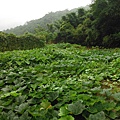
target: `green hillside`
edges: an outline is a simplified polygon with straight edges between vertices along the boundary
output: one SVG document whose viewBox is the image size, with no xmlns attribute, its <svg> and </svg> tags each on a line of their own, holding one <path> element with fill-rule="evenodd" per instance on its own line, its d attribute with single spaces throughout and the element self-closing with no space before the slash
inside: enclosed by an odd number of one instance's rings
<svg viewBox="0 0 120 120">
<path fill-rule="evenodd" d="M 20 35 L 25 33 L 26 32 L 32 32 L 33 33 L 36 27 L 37 28 L 39 26 L 40 26 L 46 29 L 47 28 L 47 24 L 49 23 L 53 23 L 54 21 L 58 20 L 64 15 L 70 11 L 66 10 L 64 11 L 60 11 L 53 13 L 55 12 L 52 12 L 48 14 L 47 14 L 42 18 L 36 20 L 32 20 L 26 23 L 25 24 L 25 25 L 18 26 L 14 28 L 4 31 L 8 33 L 13 33 L 17 35 Z"/>
<path fill-rule="evenodd" d="M 74 8 L 76 9 L 68 10 L 66 8 L 66 10 L 54 12 L 51 12 L 47 14 L 43 17 L 39 19 L 33 20 L 27 22 L 23 25 L 17 26 L 17 27 L 6 30 L 4 32 L 8 33 L 12 33 L 17 35 L 21 35 L 25 33 L 26 32 L 34 33 L 35 32 L 35 28 L 37 28 L 39 26 L 43 28 L 43 29 L 47 29 L 47 24 L 51 24 L 58 20 L 60 20 L 62 16 L 66 15 L 68 13 L 72 12 L 76 12 L 78 8 Z M 84 7 L 84 9 L 89 9 L 89 6 L 85 6 L 87 7 Z"/>
<path fill-rule="evenodd" d="M 45 29 L 47 29 L 47 24 L 51 24 L 56 21 L 60 19 L 62 19 L 60 18 L 70 12 L 69 10 L 65 10 L 63 11 L 51 12 L 47 14 L 43 17 L 39 19 L 29 21 L 25 23 L 25 25 L 18 26 L 14 28 L 6 30 L 3 32 L 9 33 L 13 33 L 17 35 L 20 35 L 25 33 L 26 32 L 34 33 L 35 27 L 36 29 L 39 25 L 40 26 Z"/>
<path fill-rule="evenodd" d="M 20 51 L 16 51 L 0 53 L 0 120 L 119 120 L 120 118 L 120 49 L 101 49 L 95 48 L 89 49 L 85 47 L 81 47 L 80 45 L 62 44 L 58 44 L 54 45 L 48 45 L 43 48 L 30 50 Z"/>
<path fill-rule="evenodd" d="M 65 43 L 78 44 L 83 46 L 87 46 L 89 48 L 93 46 L 95 47 L 97 46 L 101 48 L 119 48 L 120 46 L 120 23 L 119 25 L 120 17 L 120 0 L 112 1 L 114 0 L 94 0 L 90 6 L 89 9 L 85 10 L 84 8 L 75 9 L 74 11 L 70 11 L 66 10 L 64 12 L 60 12 L 50 13 L 46 15 L 42 18 L 38 20 L 34 20 L 27 23 L 23 26 L 19 26 L 15 28 L 13 33 L 15 33 L 18 35 L 26 33 L 28 34 L 31 33 L 35 36 L 41 40 L 43 40 L 45 44 L 52 43 Z M 4 45 L 2 49 L 7 48 L 8 45 L 9 47 L 9 40 L 10 42 L 11 44 L 12 39 L 9 39 L 3 36 L 1 36 L 0 42 L 1 40 L 3 45 Z M 17 37 L 15 41 L 19 40 L 17 39 Z M 10 49 L 6 49 L 4 50 L 8 50 Z M 8 32 L 12 32 L 12 29 L 11 31 Z M 21 43 L 24 44 L 26 43 Z"/>
</svg>

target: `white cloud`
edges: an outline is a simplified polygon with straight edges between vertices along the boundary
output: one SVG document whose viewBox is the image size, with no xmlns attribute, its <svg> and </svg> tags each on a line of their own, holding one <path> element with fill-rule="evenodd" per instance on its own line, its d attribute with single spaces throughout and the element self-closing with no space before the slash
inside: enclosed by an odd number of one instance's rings
<svg viewBox="0 0 120 120">
<path fill-rule="evenodd" d="M 91 0 L 1 0 L 0 3 L 0 30 L 4 29 L 11 27 L 10 25 L 12 25 L 14 28 L 13 24 L 17 24 L 16 25 L 25 23 L 25 22 L 33 19 L 37 19 L 42 17 L 49 12 L 53 11 L 53 12 L 66 9 L 71 9 L 76 8 L 82 6 L 84 6 L 91 3 Z M 8 24 L 8 27 L 7 26 Z"/>
</svg>

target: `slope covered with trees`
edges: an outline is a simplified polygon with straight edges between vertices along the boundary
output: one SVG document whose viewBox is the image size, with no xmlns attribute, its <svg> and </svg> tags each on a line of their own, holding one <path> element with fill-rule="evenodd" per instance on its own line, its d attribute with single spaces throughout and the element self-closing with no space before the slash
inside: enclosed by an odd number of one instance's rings
<svg viewBox="0 0 120 120">
<path fill-rule="evenodd" d="M 68 13 L 72 11 L 76 11 L 78 9 L 74 9 L 70 11 L 68 10 L 53 12 L 51 12 L 47 14 L 43 17 L 39 19 L 28 21 L 30 22 L 27 22 L 23 25 L 17 26 L 17 27 L 6 30 L 3 32 L 9 33 L 13 33 L 17 35 L 20 35 L 25 33 L 26 32 L 35 33 L 34 29 L 35 31 L 35 27 L 36 28 L 40 26 L 41 27 L 44 29 L 47 29 L 47 24 L 50 24 L 60 19 L 61 19 L 62 16 L 67 14 Z"/>
<path fill-rule="evenodd" d="M 93 46 L 112 47 L 120 47 L 120 22 L 119 24 L 120 18 L 120 1 L 118 0 L 114 1 L 110 0 L 95 0 L 91 6 L 91 9 L 87 11 L 83 10 L 85 9 L 80 8 L 77 13 L 72 12 L 72 13 L 67 14 L 67 15 L 62 17 L 61 21 L 59 23 L 59 27 L 57 27 L 58 31 L 57 36 L 55 40 L 56 44 L 58 42 L 64 42 L 75 43 L 88 46 Z M 54 26 L 56 26 L 55 24 Z"/>
<path fill-rule="evenodd" d="M 34 20 L 29 22 L 25 25 L 23 26 L 19 26 L 13 29 L 4 32 L 12 32 L 21 35 L 19 34 L 24 34 L 25 32 L 29 32 L 42 39 L 47 43 L 57 43 L 62 42 L 75 44 L 79 44 L 81 45 L 90 47 L 95 46 L 110 48 L 111 47 L 120 47 L 120 1 L 118 0 L 113 1 L 111 0 L 93 0 L 93 2 L 90 6 L 90 9 L 87 9 L 81 8 L 70 11 L 66 10 L 62 12 L 50 13 L 38 20 Z"/>
</svg>

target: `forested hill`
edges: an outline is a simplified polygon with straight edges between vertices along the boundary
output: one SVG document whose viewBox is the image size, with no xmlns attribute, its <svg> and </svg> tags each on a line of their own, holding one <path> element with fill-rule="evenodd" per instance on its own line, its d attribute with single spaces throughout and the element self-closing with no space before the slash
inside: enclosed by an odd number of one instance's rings
<svg viewBox="0 0 120 120">
<path fill-rule="evenodd" d="M 66 10 L 54 12 L 51 12 L 47 14 L 43 17 L 39 19 L 28 21 L 30 22 L 27 22 L 23 25 L 17 26 L 17 27 L 5 30 L 4 32 L 8 33 L 12 33 L 17 35 L 21 35 L 27 32 L 34 33 L 36 27 L 37 28 L 39 26 L 45 29 L 47 29 L 47 24 L 50 24 L 60 19 L 62 19 L 60 18 L 68 13 L 77 11 L 78 8 L 74 8 L 76 9 L 68 10 L 66 8 Z M 87 9 L 90 7 L 86 6 L 85 9 Z"/>
<path fill-rule="evenodd" d="M 26 32 L 32 32 L 33 33 L 36 27 L 41 26 L 41 27 L 46 29 L 47 27 L 48 22 L 50 24 L 59 19 L 64 15 L 70 12 L 71 11 L 65 10 L 63 11 L 51 12 L 47 14 L 43 17 L 39 19 L 28 21 L 30 22 L 27 22 L 23 25 L 18 26 L 14 28 L 9 29 L 3 32 L 11 33 L 15 33 L 13 34 L 19 35 L 24 34 Z"/>
<path fill-rule="evenodd" d="M 26 38 L 29 40 L 30 34 L 32 33 L 33 38 L 37 39 L 39 38 L 45 42 L 43 43 L 60 43 L 64 42 L 65 43 L 78 44 L 89 47 L 96 46 L 108 48 L 113 48 L 120 47 L 120 19 L 120 0 L 114 0 L 116 1 L 110 0 L 93 0 L 93 2 L 90 6 L 90 10 L 86 10 L 83 8 L 79 8 L 75 10 L 77 11 L 70 11 L 66 10 L 53 13 L 52 12 L 46 15 L 42 18 L 37 20 L 35 20 L 28 22 L 23 26 L 20 26 L 5 32 L 13 33 L 19 35 L 23 34 L 26 35 L 21 38 L 21 39 Z M 1 40 L 4 44 L 0 47 L 3 47 L 3 49 L 8 48 L 8 44 L 10 46 L 10 41 L 12 45 L 13 37 L 15 42 L 17 42 L 18 38 L 16 38 L 13 34 L 1 33 Z M 22 46 L 27 43 L 21 44 L 20 42 L 20 46 Z M 48 28 L 47 30 L 45 29 Z"/>
</svg>

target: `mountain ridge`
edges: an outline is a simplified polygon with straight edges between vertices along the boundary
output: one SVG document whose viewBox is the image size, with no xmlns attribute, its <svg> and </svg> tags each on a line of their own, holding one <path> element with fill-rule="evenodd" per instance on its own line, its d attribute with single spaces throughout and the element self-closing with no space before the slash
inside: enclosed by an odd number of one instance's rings
<svg viewBox="0 0 120 120">
<path fill-rule="evenodd" d="M 21 35 L 27 32 L 33 33 L 35 32 L 35 28 L 39 27 L 39 26 L 43 28 L 43 29 L 47 29 L 47 24 L 51 24 L 54 23 L 54 22 L 59 20 L 60 18 L 61 20 L 61 17 L 71 12 L 77 12 L 77 9 L 81 8 L 80 6 L 79 8 L 75 8 L 70 10 L 66 9 L 61 11 L 51 12 L 50 12 L 47 14 L 46 14 L 41 18 L 33 20 L 27 22 L 23 25 L 18 26 L 10 29 L 5 30 L 2 32 L 8 33 L 12 33 L 16 35 Z M 87 7 L 84 7 L 84 9 L 89 9 L 89 6 L 85 6 Z"/>
</svg>

